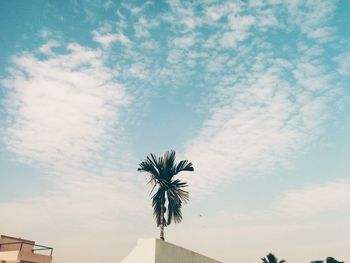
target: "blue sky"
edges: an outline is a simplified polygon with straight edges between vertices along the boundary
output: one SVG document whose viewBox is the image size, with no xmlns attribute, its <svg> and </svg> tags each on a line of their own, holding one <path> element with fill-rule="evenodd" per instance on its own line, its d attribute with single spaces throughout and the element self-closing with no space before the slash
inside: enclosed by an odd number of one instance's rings
<svg viewBox="0 0 350 263">
<path fill-rule="evenodd" d="M 226 262 L 252 262 L 271 251 L 291 262 L 305 262 L 330 256 L 349 261 L 350 220 L 350 139 L 349 79 L 350 75 L 350 1 L 279 1 L 217 1 L 213 0 L 193 1 L 4 1 L 0 1 L 0 136 L 0 176 L 2 189 L 0 197 L 1 233 L 31 238 L 55 247 L 55 262 L 73 262 L 120 261 L 136 243 L 136 238 L 158 236 L 158 231 L 153 221 L 146 177 L 136 172 L 139 162 L 150 153 L 160 154 L 169 149 L 175 149 L 179 157 L 193 161 L 196 172 L 179 176 L 190 184 L 191 201 L 184 209 L 184 222 L 166 228 L 166 238 L 170 241 L 203 253 Z M 98 253 L 104 248 L 104 256 Z"/>
</svg>

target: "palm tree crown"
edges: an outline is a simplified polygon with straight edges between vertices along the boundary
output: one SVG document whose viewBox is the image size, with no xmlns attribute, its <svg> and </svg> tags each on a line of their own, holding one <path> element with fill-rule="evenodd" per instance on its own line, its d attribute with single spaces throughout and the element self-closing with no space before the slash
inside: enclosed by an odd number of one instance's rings
<svg viewBox="0 0 350 263">
<path fill-rule="evenodd" d="M 284 263 L 287 261 L 283 259 L 283 260 L 278 261 L 278 260 L 274 254 L 270 253 L 264 258 L 262 258 L 260 259 L 264 262 L 262 263 Z"/>
<path fill-rule="evenodd" d="M 183 171 L 194 171 L 192 163 L 186 160 L 182 160 L 177 164 L 175 162 L 176 152 L 172 150 L 167 152 L 162 156 L 157 159 L 156 155 L 152 154 L 139 164 L 138 172 L 146 172 L 150 175 L 150 179 L 149 183 L 152 183 L 153 187 L 151 193 L 158 187 L 152 198 L 153 213 L 158 227 L 160 227 L 160 238 L 164 240 L 164 227 L 171 224 L 172 222 L 179 223 L 182 221 L 182 213 L 181 211 L 182 203 L 186 203 L 189 199 L 189 192 L 182 189 L 188 184 L 172 177 Z M 165 219 L 165 214 L 166 212 L 167 219 Z"/>
<path fill-rule="evenodd" d="M 326 259 L 326 263 L 343 263 L 345 262 L 341 262 L 332 257 L 327 257 Z"/>
</svg>

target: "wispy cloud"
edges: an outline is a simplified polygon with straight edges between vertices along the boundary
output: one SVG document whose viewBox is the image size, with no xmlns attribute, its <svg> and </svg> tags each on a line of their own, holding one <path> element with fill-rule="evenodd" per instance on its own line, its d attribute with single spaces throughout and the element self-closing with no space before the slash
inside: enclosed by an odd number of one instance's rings
<svg viewBox="0 0 350 263">
<path fill-rule="evenodd" d="M 110 26 L 108 27 L 105 26 L 97 30 L 92 31 L 93 40 L 101 44 L 103 48 L 107 49 L 108 48 L 115 42 L 119 42 L 121 45 L 126 46 L 130 45 L 131 43 L 130 39 L 124 34 L 121 32 L 116 33 L 112 33 L 110 32 L 111 30 Z"/>
<path fill-rule="evenodd" d="M 194 139 L 187 149 L 186 155 L 191 157 L 197 168 L 198 176 L 193 177 L 193 185 L 200 185 L 212 188 L 222 180 L 235 177 L 240 174 L 269 171 L 277 165 L 284 165 L 292 160 L 293 155 L 303 150 L 304 146 L 318 136 L 322 131 L 322 126 L 329 116 L 327 112 L 332 102 L 340 93 L 332 85 L 333 75 L 324 71 L 321 66 L 316 69 L 313 64 L 294 63 L 295 72 L 304 72 L 296 75 L 294 80 L 290 80 L 289 71 L 293 69 L 287 61 L 275 60 L 269 61 L 275 66 L 266 66 L 266 58 L 262 58 L 263 62 L 256 57 L 255 62 L 252 66 L 253 72 L 245 73 L 238 79 L 234 77 L 221 80 L 218 85 L 216 102 L 211 110 L 211 118 L 207 120 L 198 138 Z M 322 92 L 322 95 L 315 96 L 314 92 Z M 309 67 L 309 70 L 298 70 L 304 67 Z"/>
<path fill-rule="evenodd" d="M 9 96 L 7 102 L 9 115 L 12 120 L 6 131 L 6 143 L 9 150 L 27 159 L 37 161 L 56 166 L 71 164 L 77 165 L 100 158 L 99 154 L 105 146 L 117 141 L 118 127 L 118 121 L 121 109 L 129 103 L 131 98 L 126 92 L 125 87 L 114 81 L 114 73 L 104 65 L 101 51 L 84 47 L 71 42 L 67 47 L 67 54 L 51 54 L 47 59 L 40 59 L 33 54 L 27 53 L 18 56 L 13 59 L 13 66 L 11 70 L 11 76 L 3 81 L 9 90 Z"/>
<path fill-rule="evenodd" d="M 150 30 L 155 28 L 159 26 L 159 21 L 155 19 L 146 19 L 148 18 L 141 16 L 138 20 L 133 26 L 134 31 L 137 38 L 148 37 L 150 36 Z"/>
<path fill-rule="evenodd" d="M 98 31 L 94 31 L 92 32 L 93 38 L 94 40 L 99 43 L 105 48 L 108 48 L 115 42 L 119 39 L 117 34 L 105 33 L 105 34 L 97 32 Z"/>
<path fill-rule="evenodd" d="M 196 42 L 196 36 L 193 34 L 189 34 L 187 35 L 183 35 L 185 36 L 178 37 L 173 40 L 173 45 L 174 43 L 175 48 L 187 48 L 193 46 Z"/>
<path fill-rule="evenodd" d="M 23 161 L 31 161 L 36 166 L 46 166 L 45 178 L 50 184 L 49 188 L 40 195 L 31 196 L 25 199 L 0 203 L 0 209 L 10 214 L 16 213 L 19 218 L 25 218 L 25 223 L 20 220 L 6 220 L 2 227 L 14 235 L 36 236 L 42 240 L 60 240 L 66 252 L 70 250 L 67 244 L 74 245 L 71 240 L 78 240 L 79 245 L 94 246 L 90 241 L 84 241 L 80 239 L 88 233 L 102 240 L 112 232 L 117 233 L 111 242 L 119 242 L 117 237 L 129 235 L 123 230 L 131 218 L 142 218 L 146 211 L 138 206 L 145 201 L 144 208 L 148 206 L 147 192 L 143 191 L 144 178 L 123 171 L 123 167 L 117 165 L 117 159 L 123 159 L 129 153 L 115 154 L 117 148 L 121 151 L 125 137 L 121 123 L 124 109 L 129 106 L 133 98 L 128 89 L 117 81 L 118 72 L 106 66 L 103 50 L 90 48 L 74 43 L 59 47 L 62 53 L 51 49 L 59 43 L 50 41 L 37 50 L 20 54 L 14 57 L 8 76 L 2 83 L 7 89 L 6 105 L 9 121 L 4 132 L 4 142 L 9 151 L 13 152 Z M 55 259 L 61 262 L 90 261 L 92 256 L 70 255 L 59 253 Z"/>
<path fill-rule="evenodd" d="M 136 15 L 137 15 L 144 11 L 144 9 L 148 6 L 152 6 L 155 4 L 151 1 L 147 1 L 145 2 L 140 6 L 133 6 L 129 4 L 125 3 L 122 3 L 122 6 L 130 12 L 131 14 Z"/>
<path fill-rule="evenodd" d="M 332 11 L 332 4 L 328 3 L 317 7 L 318 13 L 313 11 L 311 16 L 301 16 L 295 11 L 304 7 L 303 3 L 282 5 L 276 2 L 271 8 L 262 10 L 258 4 L 252 6 L 254 15 L 248 15 L 243 12 L 248 7 L 243 4 L 237 5 L 219 5 L 209 4 L 206 8 L 206 16 L 192 18 L 198 22 L 191 30 L 191 34 L 200 33 L 199 45 L 205 48 L 207 55 L 200 57 L 201 64 L 207 71 L 206 80 L 208 85 L 212 86 L 203 106 L 210 114 L 198 136 L 191 141 L 185 153 L 197 166 L 198 176 L 191 177 L 189 181 L 198 188 L 212 189 L 223 181 L 244 174 L 263 173 L 292 162 L 294 156 L 303 152 L 306 146 L 321 134 L 330 115 L 328 113 L 334 101 L 341 96 L 342 90 L 336 83 L 336 76 L 327 64 L 327 57 L 321 45 L 334 37 L 334 33 L 327 25 L 327 17 Z M 265 30 L 276 31 L 286 34 L 285 19 L 280 15 L 287 10 L 291 11 L 287 19 L 290 27 L 297 26 L 302 33 L 311 38 L 317 34 L 320 45 L 297 41 L 293 44 L 285 44 L 284 50 L 297 55 L 286 58 L 283 53 L 273 51 L 274 43 L 264 38 Z M 186 74 L 193 72 L 190 67 L 192 60 L 188 54 L 176 49 L 169 51 L 167 72 L 179 72 L 179 76 L 187 68 Z M 205 39 L 200 26 L 219 23 L 221 27 Z M 187 13 L 182 11 L 183 6 L 178 2 L 172 1 L 173 9 L 177 16 L 187 17 Z M 234 13 L 226 13 L 227 9 L 233 9 Z M 323 19 L 322 27 L 317 23 Z M 233 54 L 227 53 L 228 49 L 232 50 Z M 262 25 L 257 21 L 266 21 Z M 321 30 L 327 31 L 327 37 Z M 309 2 L 305 5 L 314 5 Z"/>
<path fill-rule="evenodd" d="M 330 41 L 333 37 L 334 33 L 333 29 L 326 24 L 329 19 L 331 19 L 334 14 L 336 7 L 336 1 L 315 1 L 311 0 L 305 1 L 296 0 L 287 1 L 287 6 L 290 13 L 290 24 L 298 26 L 302 33 L 304 33 L 310 38 L 323 43 Z"/>
<path fill-rule="evenodd" d="M 43 54 L 48 55 L 52 55 L 54 54 L 52 50 L 54 48 L 60 46 L 60 43 L 58 41 L 54 40 L 52 40 L 48 41 L 46 44 L 42 45 L 39 49 L 39 53 L 40 52 Z"/>
<path fill-rule="evenodd" d="M 344 52 L 334 58 L 334 61 L 338 64 L 337 71 L 342 75 L 348 77 L 350 76 L 350 52 Z"/>
<path fill-rule="evenodd" d="M 347 208 L 350 204 L 350 180 L 338 180 L 333 182 L 318 185 L 314 185 L 301 189 L 293 190 L 288 192 L 281 197 L 274 208 L 276 212 L 280 214 L 280 215 L 289 216 L 303 217 L 319 215 L 323 213 L 331 213 L 340 210 L 345 213 L 345 209 L 350 212 Z"/>
</svg>

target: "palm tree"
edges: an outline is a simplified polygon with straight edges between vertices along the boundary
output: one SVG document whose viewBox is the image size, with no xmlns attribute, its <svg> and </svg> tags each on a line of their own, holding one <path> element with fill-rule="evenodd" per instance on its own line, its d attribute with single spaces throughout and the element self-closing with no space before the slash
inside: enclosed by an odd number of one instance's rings
<svg viewBox="0 0 350 263">
<path fill-rule="evenodd" d="M 341 262 L 332 257 L 327 257 L 326 259 L 326 263 L 343 263 L 345 262 Z"/>
<path fill-rule="evenodd" d="M 274 254 L 270 253 L 264 258 L 261 258 L 261 260 L 265 263 L 284 263 L 287 261 L 283 259 L 283 260 L 278 261 L 278 260 Z"/>
<path fill-rule="evenodd" d="M 187 182 L 182 182 L 178 179 L 174 179 L 174 176 L 183 171 L 194 171 L 192 163 L 184 159 L 177 164 L 175 162 L 176 152 L 172 150 L 164 153 L 162 157 L 157 158 L 156 155 L 152 154 L 139 164 L 138 172 L 146 172 L 150 175 L 150 179 L 149 183 L 152 183 L 153 187 L 151 193 L 158 187 L 156 192 L 153 194 L 152 198 L 153 214 L 158 227 L 160 227 L 160 239 L 164 240 L 164 227 L 171 224 L 171 222 L 180 223 L 182 220 L 182 213 L 181 211 L 182 203 L 186 203 L 189 199 L 189 192 L 182 189 L 187 186 Z M 167 221 L 165 218 L 165 212 L 167 216 Z M 167 203 L 167 209 L 165 208 Z"/>
</svg>

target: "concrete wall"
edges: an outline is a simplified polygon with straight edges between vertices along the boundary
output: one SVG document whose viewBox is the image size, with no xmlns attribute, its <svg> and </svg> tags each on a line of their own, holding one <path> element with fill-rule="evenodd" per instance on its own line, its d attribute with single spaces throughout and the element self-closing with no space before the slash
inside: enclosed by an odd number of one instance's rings
<svg viewBox="0 0 350 263">
<path fill-rule="evenodd" d="M 154 239 L 138 239 L 137 245 L 121 263 L 154 263 L 155 261 L 156 240 Z"/>
<path fill-rule="evenodd" d="M 203 255 L 197 253 L 162 240 L 156 239 L 139 239 L 136 247 L 131 252 L 121 263 L 220 263 L 220 262 Z"/>
<path fill-rule="evenodd" d="M 155 263 L 220 263 L 220 262 L 203 255 L 197 253 L 192 251 L 175 245 L 158 239 L 156 241 L 156 258 Z"/>
</svg>

